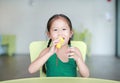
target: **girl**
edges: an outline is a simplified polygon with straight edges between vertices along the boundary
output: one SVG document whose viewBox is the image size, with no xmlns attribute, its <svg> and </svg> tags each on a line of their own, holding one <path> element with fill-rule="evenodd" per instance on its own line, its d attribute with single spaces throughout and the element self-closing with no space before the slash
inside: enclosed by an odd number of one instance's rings
<svg viewBox="0 0 120 83">
<path fill-rule="evenodd" d="M 70 19 L 66 16 L 62 14 L 57 14 L 53 16 L 48 20 L 47 27 L 47 34 L 50 39 L 48 44 L 48 48 L 44 49 L 40 54 L 39 56 L 36 60 L 32 62 L 28 69 L 30 73 L 32 73 L 37 72 L 42 66 L 43 68 L 43 69 L 46 74 L 46 76 L 51 77 L 55 76 L 59 76 L 66 77 L 64 76 L 71 77 L 76 77 L 77 75 L 77 70 L 76 68 L 78 67 L 79 72 L 82 77 L 89 77 L 89 71 L 87 67 L 82 58 L 82 56 L 79 49 L 75 47 L 71 47 L 70 41 L 73 34 L 72 25 Z M 60 37 L 65 41 L 62 44 L 61 48 L 57 48 L 56 46 L 61 39 L 58 37 Z M 44 64 L 44 68 L 43 66 Z"/>
</svg>

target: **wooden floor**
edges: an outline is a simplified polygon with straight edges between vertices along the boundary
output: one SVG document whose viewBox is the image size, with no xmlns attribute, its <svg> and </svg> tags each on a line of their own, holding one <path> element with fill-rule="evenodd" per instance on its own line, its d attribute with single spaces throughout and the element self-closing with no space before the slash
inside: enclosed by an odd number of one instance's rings
<svg viewBox="0 0 120 83">
<path fill-rule="evenodd" d="M 30 74 L 28 71 L 28 67 L 30 64 L 30 59 L 29 55 L 24 54 L 22 55 L 15 55 L 11 57 L 9 57 L 4 55 L 0 56 L 0 81 L 7 80 L 15 79 L 24 78 L 39 77 L 39 72 L 38 72 L 34 74 Z M 90 56 L 92 57 L 87 57 L 86 61 L 86 65 L 87 64 L 90 71 L 90 78 L 97 78 L 104 79 L 115 80 L 120 81 L 120 59 L 113 56 Z"/>
</svg>

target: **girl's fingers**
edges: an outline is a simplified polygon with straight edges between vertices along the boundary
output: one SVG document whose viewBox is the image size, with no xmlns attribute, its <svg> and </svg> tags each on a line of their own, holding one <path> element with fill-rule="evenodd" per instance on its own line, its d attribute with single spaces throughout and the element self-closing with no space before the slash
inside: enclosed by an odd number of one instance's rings
<svg viewBox="0 0 120 83">
<path fill-rule="evenodd" d="M 67 54 L 70 55 L 76 55 L 76 52 L 74 47 L 70 47 L 69 49 L 68 47 Z"/>
<path fill-rule="evenodd" d="M 57 38 L 58 39 L 53 40 L 53 43 L 57 43 L 61 40 Z"/>
<path fill-rule="evenodd" d="M 73 56 L 75 54 L 72 52 L 67 54 L 69 56 Z"/>
<path fill-rule="evenodd" d="M 70 49 L 69 47 L 67 51 L 70 52 L 75 52 L 75 48 L 74 47 L 70 47 Z"/>
<path fill-rule="evenodd" d="M 57 43 L 57 41 L 53 41 L 53 42 L 50 49 L 51 52 L 54 53 L 57 51 L 56 47 L 55 47 Z"/>
<path fill-rule="evenodd" d="M 68 55 L 68 58 L 73 58 L 76 62 L 77 58 L 79 58 L 79 56 L 77 56 L 74 52 L 70 52 L 66 55 Z"/>
<path fill-rule="evenodd" d="M 71 55 L 67 58 L 74 58 L 73 54 L 71 57 Z"/>
<path fill-rule="evenodd" d="M 68 58 L 74 58 L 74 53 L 72 52 L 67 54 L 68 56 Z"/>
<path fill-rule="evenodd" d="M 58 44 L 59 40 L 60 39 L 57 39 L 53 41 L 53 46 L 56 46 Z"/>
<path fill-rule="evenodd" d="M 69 55 L 68 58 L 72 58 L 76 61 L 79 57 L 75 55 Z"/>
<path fill-rule="evenodd" d="M 78 58 L 82 58 L 79 56 L 78 57 L 79 53 L 79 52 L 75 50 L 77 48 L 73 47 L 69 47 L 71 48 L 68 48 L 67 52 L 68 58 L 72 58 L 76 61 Z"/>
</svg>

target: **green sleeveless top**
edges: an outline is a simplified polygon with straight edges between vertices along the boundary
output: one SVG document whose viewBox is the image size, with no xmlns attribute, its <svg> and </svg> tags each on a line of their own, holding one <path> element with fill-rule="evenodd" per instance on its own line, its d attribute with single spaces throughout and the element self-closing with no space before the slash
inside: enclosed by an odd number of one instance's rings
<svg viewBox="0 0 120 83">
<path fill-rule="evenodd" d="M 69 59 L 69 61 L 67 62 L 62 62 L 57 56 L 55 52 L 47 61 L 46 64 L 46 76 L 49 77 L 58 77 L 56 76 L 63 77 L 76 77 L 77 75 L 77 71 L 76 67 L 77 67 L 76 63 L 74 59 Z"/>
</svg>

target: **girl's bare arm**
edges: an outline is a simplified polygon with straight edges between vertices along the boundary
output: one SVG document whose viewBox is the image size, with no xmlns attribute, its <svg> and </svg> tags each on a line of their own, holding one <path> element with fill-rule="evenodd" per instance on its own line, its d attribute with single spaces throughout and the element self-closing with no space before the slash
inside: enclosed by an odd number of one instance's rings
<svg viewBox="0 0 120 83">
<path fill-rule="evenodd" d="M 78 48 L 73 47 L 73 48 L 70 49 L 70 53 L 67 55 L 73 55 L 68 58 L 74 58 L 75 62 L 76 61 L 79 71 L 80 75 L 83 77 L 89 77 L 89 70 L 87 66 L 83 60 L 82 55 Z"/>
<path fill-rule="evenodd" d="M 42 51 L 37 59 L 31 63 L 28 69 L 28 70 L 30 73 L 34 73 L 38 71 L 45 63 L 52 54 L 49 52 L 48 53 L 48 48 Z"/>
</svg>

